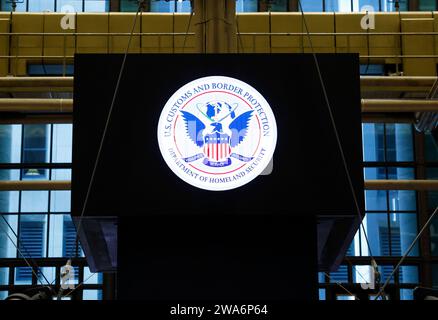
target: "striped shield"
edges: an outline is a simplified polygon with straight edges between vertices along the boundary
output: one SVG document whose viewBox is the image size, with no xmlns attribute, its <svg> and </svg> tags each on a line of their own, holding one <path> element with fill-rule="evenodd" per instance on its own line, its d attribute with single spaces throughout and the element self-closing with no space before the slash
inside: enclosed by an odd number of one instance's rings
<svg viewBox="0 0 438 320">
<path fill-rule="evenodd" d="M 230 139 L 229 135 L 224 133 L 214 132 L 216 133 L 209 134 L 205 136 L 204 155 L 212 161 L 220 162 L 226 160 L 231 155 Z"/>
</svg>

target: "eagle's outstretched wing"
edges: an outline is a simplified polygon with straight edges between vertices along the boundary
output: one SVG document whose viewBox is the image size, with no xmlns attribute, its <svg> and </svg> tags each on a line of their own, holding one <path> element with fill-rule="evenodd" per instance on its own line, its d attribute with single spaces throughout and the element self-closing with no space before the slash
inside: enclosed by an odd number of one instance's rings
<svg viewBox="0 0 438 320">
<path fill-rule="evenodd" d="M 249 122 L 251 118 L 253 111 L 253 110 L 244 113 L 239 116 L 230 123 L 229 128 L 230 129 L 232 133 L 230 141 L 230 146 L 233 147 L 237 146 L 239 143 L 243 141 L 246 136 L 248 130 Z"/>
<path fill-rule="evenodd" d="M 202 131 L 206 128 L 203 122 L 194 115 L 188 112 L 184 111 L 181 110 L 182 116 L 185 122 L 186 126 L 186 131 L 191 140 L 199 147 L 202 147 L 204 143 L 204 140 L 202 135 Z"/>
</svg>

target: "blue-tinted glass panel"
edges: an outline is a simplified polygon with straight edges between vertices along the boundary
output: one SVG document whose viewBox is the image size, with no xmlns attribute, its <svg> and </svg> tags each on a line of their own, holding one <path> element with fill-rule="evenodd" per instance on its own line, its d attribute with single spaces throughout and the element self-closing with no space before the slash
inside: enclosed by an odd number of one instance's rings
<svg viewBox="0 0 438 320">
<path fill-rule="evenodd" d="M 355 5 L 354 10 L 355 11 L 367 11 L 372 12 L 372 11 L 376 12 L 380 11 L 380 4 L 381 0 L 359 0 L 358 2 L 358 6 L 356 6 L 357 2 L 356 1 L 352 3 Z"/>
<path fill-rule="evenodd" d="M 418 284 L 419 282 L 419 273 L 418 266 L 401 266 L 399 269 L 399 282 L 401 283 L 414 284 Z"/>
<path fill-rule="evenodd" d="M 367 64 L 365 65 L 360 65 L 360 74 L 363 75 L 371 75 L 382 76 L 385 74 L 384 65 L 372 64 Z"/>
<path fill-rule="evenodd" d="M 47 224 L 48 216 L 46 215 L 28 214 L 30 215 L 21 215 L 19 220 L 19 246 L 22 254 L 27 257 L 37 258 L 46 257 Z"/>
<path fill-rule="evenodd" d="M 391 190 L 388 192 L 389 198 L 389 209 L 392 211 L 415 211 L 416 209 L 416 192 L 411 190 Z"/>
<path fill-rule="evenodd" d="M 411 179 L 415 179 L 415 170 L 414 168 L 404 167 L 389 167 L 388 170 L 388 179 L 398 179 L 403 180 L 403 179 L 407 180 Z"/>
<path fill-rule="evenodd" d="M 326 289 L 319 289 L 319 300 L 326 300 Z"/>
<path fill-rule="evenodd" d="M 41 12 L 45 11 L 54 12 L 55 8 L 54 0 L 29 0 L 29 4 L 28 11 L 31 12 Z"/>
<path fill-rule="evenodd" d="M 258 10 L 258 5 L 257 0 L 236 0 L 236 11 L 239 12 L 257 12 Z"/>
<path fill-rule="evenodd" d="M 438 162 L 438 144 L 437 139 L 433 135 L 429 134 L 424 134 L 425 140 L 425 157 L 427 161 L 432 162 Z"/>
<path fill-rule="evenodd" d="M 438 256 L 438 216 L 436 216 L 433 220 L 430 226 L 430 230 L 431 248 L 431 254 L 434 256 Z"/>
<path fill-rule="evenodd" d="M 57 0 L 57 4 L 56 11 L 59 12 L 72 12 L 70 11 L 78 12 L 82 12 L 83 10 L 83 1 L 81 0 Z"/>
<path fill-rule="evenodd" d="M 393 266 L 389 265 L 380 265 L 379 267 L 378 265 L 378 270 L 381 276 L 381 283 L 385 283 L 393 271 Z M 394 276 L 395 275 L 391 276 L 391 281 L 390 279 L 389 283 L 394 283 Z"/>
<path fill-rule="evenodd" d="M 8 296 L 8 291 L 4 290 L 0 291 L 0 300 L 3 300 L 7 298 Z"/>
<path fill-rule="evenodd" d="M 343 265 L 339 266 L 338 270 L 329 274 L 330 276 L 330 283 L 348 283 L 348 270 L 347 266 Z"/>
<path fill-rule="evenodd" d="M 436 11 L 437 9 L 437 4 L 436 0 L 419 0 L 419 10 L 422 11 Z"/>
<path fill-rule="evenodd" d="M 0 270 L 0 285 L 8 285 L 9 283 L 9 268 L 1 267 Z"/>
<path fill-rule="evenodd" d="M 386 213 L 367 213 L 364 219 L 364 224 L 369 242 L 371 250 L 373 256 L 390 256 L 390 250 L 388 218 Z M 366 255 L 363 251 L 363 255 Z"/>
<path fill-rule="evenodd" d="M 0 191 L 0 214 L 5 213 L 18 212 L 19 204 L 19 191 Z M 20 171 L 18 170 L 0 169 L 0 181 L 19 180 Z"/>
<path fill-rule="evenodd" d="M 413 136 L 412 126 L 409 124 L 386 124 L 386 143 L 387 151 L 386 153 L 387 161 L 414 161 Z"/>
<path fill-rule="evenodd" d="M 72 76 L 74 73 L 74 69 L 73 65 L 68 64 L 64 65 L 60 64 L 28 64 L 27 67 L 27 71 L 28 75 L 33 76 L 62 76 L 60 75 Z"/>
<path fill-rule="evenodd" d="M 352 5 L 351 7 L 352 2 L 348 0 L 327 0 L 325 1 L 326 9 L 325 11 L 332 12 L 351 12 L 352 10 Z M 312 0 L 308 1 L 310 2 L 314 1 Z M 316 1 L 314 2 L 318 2 L 320 1 Z"/>
<path fill-rule="evenodd" d="M 44 163 L 49 161 L 50 141 L 50 125 L 38 124 L 36 125 L 24 125 L 23 136 L 23 150 L 22 163 Z"/>
<path fill-rule="evenodd" d="M 364 178 L 367 180 L 373 180 L 386 179 L 387 171 L 386 167 L 368 167 L 364 168 Z"/>
<path fill-rule="evenodd" d="M 19 163 L 21 160 L 21 133 L 22 135 L 21 125 L 0 125 L 0 163 Z"/>
<path fill-rule="evenodd" d="M 355 300 L 355 296 L 353 295 L 337 295 L 336 298 L 336 300 L 347 300 L 347 301 L 351 300 Z"/>
<path fill-rule="evenodd" d="M 364 161 L 381 161 L 379 162 L 385 161 L 384 138 L 384 124 L 375 124 L 367 123 L 362 125 L 363 145 L 363 151 Z"/>
<path fill-rule="evenodd" d="M 84 270 L 84 284 L 102 284 L 103 282 L 103 277 L 102 273 L 92 273 L 89 268 L 90 267 L 85 267 Z"/>
<path fill-rule="evenodd" d="M 72 124 L 54 124 L 53 129 L 52 162 L 57 163 L 70 163 L 72 159 Z"/>
<path fill-rule="evenodd" d="M 318 282 L 321 283 L 325 283 L 325 273 L 323 272 L 318 272 Z"/>
<path fill-rule="evenodd" d="M 25 12 L 27 9 L 26 4 L 26 0 L 19 0 L 15 3 L 17 4 L 15 12 Z M 10 0 L 1 0 L 1 10 L 4 11 L 12 11 L 12 1 Z"/>
<path fill-rule="evenodd" d="M 15 237 L 14 233 L 17 234 L 18 220 L 18 215 L 3 215 L 0 219 L 0 258 L 17 258 L 17 253 L 16 246 L 18 242 L 16 237 Z"/>
<path fill-rule="evenodd" d="M 48 211 L 48 191 L 22 191 L 21 202 L 21 212 L 38 212 L 40 213 Z"/>
<path fill-rule="evenodd" d="M 83 300 L 102 300 L 102 290 L 83 290 Z"/>
<path fill-rule="evenodd" d="M 287 12 L 288 10 L 288 0 L 274 0 L 271 4 L 270 11 L 275 12 Z"/>
<path fill-rule="evenodd" d="M 430 210 L 434 210 L 438 205 L 438 191 L 429 191 L 428 193 L 427 191 L 428 199 L 428 207 Z M 426 175 L 427 179 L 438 179 L 438 168 L 427 168 L 426 171 Z"/>
<path fill-rule="evenodd" d="M 323 0 L 301 0 L 301 2 L 302 10 L 306 12 L 322 12 L 323 10 Z M 299 10 L 300 12 L 300 7 Z"/>
<path fill-rule="evenodd" d="M 108 12 L 109 10 L 109 1 L 107 0 L 85 0 L 85 12 Z"/>
<path fill-rule="evenodd" d="M 121 0 L 120 3 L 120 11 L 125 12 L 136 12 L 138 9 L 138 1 L 136 0 Z"/>
<path fill-rule="evenodd" d="M 191 8 L 190 1 L 170 1 L 160 0 L 158 1 L 151 1 L 150 4 L 150 11 L 153 12 L 190 12 Z M 138 9 L 135 7 L 134 12 Z"/>
<path fill-rule="evenodd" d="M 63 191 L 51 191 L 50 207 L 50 211 L 53 212 L 69 212 L 71 209 L 71 191 L 67 190 Z"/>
<path fill-rule="evenodd" d="M 366 190 L 365 193 L 365 207 L 367 211 L 382 211 L 382 210 L 386 211 L 387 209 L 387 192 L 384 190 Z"/>
<path fill-rule="evenodd" d="M 438 264 L 434 264 L 432 267 L 432 283 L 434 288 L 438 288 Z"/>
<path fill-rule="evenodd" d="M 52 169 L 51 174 L 51 180 L 71 180 L 71 169 Z"/>
<path fill-rule="evenodd" d="M 392 256 L 403 256 L 417 235 L 417 215 L 408 213 L 390 213 L 391 237 L 391 244 Z M 409 256 L 419 256 L 418 241 L 417 243 L 409 254 Z"/>
<path fill-rule="evenodd" d="M 414 298 L 413 293 L 413 289 L 400 289 L 400 300 L 413 300 Z"/>
</svg>

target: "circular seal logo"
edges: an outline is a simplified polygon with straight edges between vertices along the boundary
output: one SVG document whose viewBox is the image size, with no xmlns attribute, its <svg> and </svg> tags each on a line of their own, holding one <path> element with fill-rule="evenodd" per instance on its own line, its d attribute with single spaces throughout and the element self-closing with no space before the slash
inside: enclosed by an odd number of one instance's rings
<svg viewBox="0 0 438 320">
<path fill-rule="evenodd" d="M 212 76 L 198 79 L 186 84 L 173 94 L 164 106 L 159 120 L 157 133 L 160 151 L 166 163 L 175 174 L 187 183 L 202 189 L 216 191 L 230 190 L 242 186 L 256 178 L 266 167 L 271 159 L 275 150 L 277 134 L 275 117 L 268 103 L 258 91 L 249 85 L 237 79 L 221 76 Z"/>
</svg>

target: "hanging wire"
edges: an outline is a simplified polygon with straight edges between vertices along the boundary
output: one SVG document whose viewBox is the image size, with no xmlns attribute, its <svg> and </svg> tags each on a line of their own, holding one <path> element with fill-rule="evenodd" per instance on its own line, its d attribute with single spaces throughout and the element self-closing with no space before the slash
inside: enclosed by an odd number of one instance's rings
<svg viewBox="0 0 438 320">
<path fill-rule="evenodd" d="M 345 171 L 356 208 L 358 216 L 366 241 L 371 258 L 372 256 L 371 247 L 369 241 L 364 225 L 362 221 L 362 215 L 360 207 L 355 191 L 344 152 L 334 117 L 333 113 L 324 82 L 320 68 L 318 59 L 315 52 L 312 42 L 309 30 L 302 6 L 300 0 L 298 2 L 302 16 L 308 39 L 312 52 L 319 79 L 330 118 L 334 131 L 337 143 L 340 153 Z"/>
<path fill-rule="evenodd" d="M 193 3 L 191 0 L 191 12 L 189 18 L 188 25 L 187 23 L 186 31 L 184 37 L 182 51 L 182 53 L 184 53 L 186 44 L 187 35 L 188 35 L 191 24 L 191 22 L 194 12 Z"/>
<path fill-rule="evenodd" d="M 338 281 L 334 281 L 336 282 L 334 283 L 340 287 L 351 296 L 355 298 L 355 300 L 360 300 L 359 298 L 350 291 Z M 324 272 L 325 275 L 331 280 L 333 280 L 327 272 Z"/>
<path fill-rule="evenodd" d="M 38 274 L 34 269 L 34 268 L 30 263 L 19 247 L 14 241 L 9 234 L 7 229 L 4 228 L 3 224 L 0 223 L 0 226 L 2 230 L 6 235 L 16 249 L 37 279 L 41 284 L 42 286 L 46 286 L 45 285 L 41 280 Z M 6 224 L 12 232 L 18 241 L 18 237 L 16 233 L 13 229 L 12 227 L 6 219 L 3 214 L 0 214 L 0 215 Z M 35 261 L 28 253 L 24 246 L 20 246 L 25 250 L 27 255 L 28 255 L 29 260 L 30 258 L 34 264 L 35 265 L 37 270 L 40 270 L 40 268 Z M 47 283 L 49 285 L 51 284 L 45 276 L 43 272 L 40 272 L 40 274 L 44 279 Z"/>
<path fill-rule="evenodd" d="M 105 139 L 111 118 L 115 103 L 118 93 L 128 54 L 138 17 L 140 12 L 141 12 L 145 2 L 145 0 L 139 0 L 137 9 L 126 49 L 123 58 L 122 63 L 118 75 L 111 103 L 106 120 L 103 132 L 94 164 L 90 180 L 88 185 L 86 194 L 82 208 L 78 223 L 75 242 L 77 244 L 79 239 L 79 234 L 81 229 L 83 218 L 91 191 L 97 169 L 99 162 Z M 78 254 L 78 244 L 76 246 L 76 257 Z"/>
</svg>

